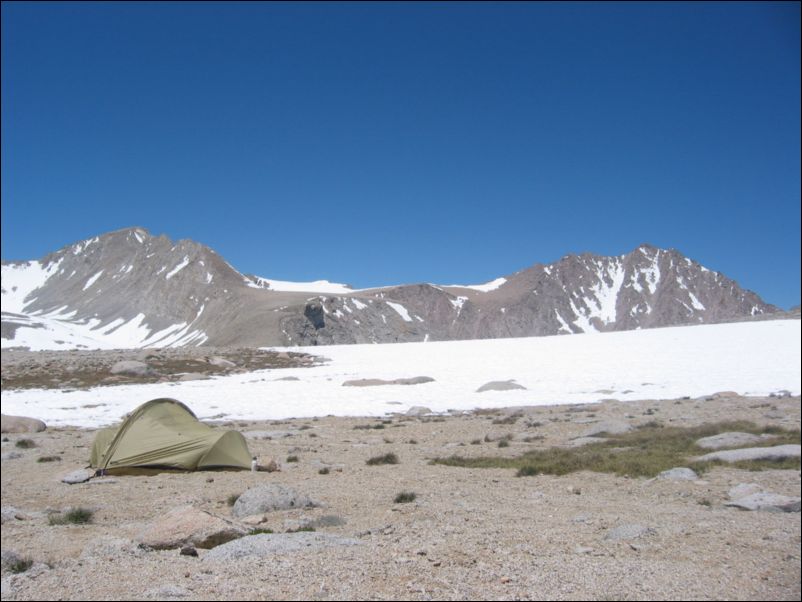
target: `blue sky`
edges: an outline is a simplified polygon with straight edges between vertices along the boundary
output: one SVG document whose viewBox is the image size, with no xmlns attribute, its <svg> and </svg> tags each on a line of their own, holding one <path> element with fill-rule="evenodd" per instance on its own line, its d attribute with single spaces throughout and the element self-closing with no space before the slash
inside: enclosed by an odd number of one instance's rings
<svg viewBox="0 0 802 602">
<path fill-rule="evenodd" d="M 677 249 L 784 308 L 800 303 L 800 3 L 530 3 L 324 3 L 2 3 L 2 258 L 35 259 L 68 243 L 135 224 L 172 238 L 191 238 L 213 247 L 242 272 L 286 280 L 329 279 L 361 287 L 407 282 L 478 283 L 571 253 L 623 254 L 644 242 Z"/>
</svg>

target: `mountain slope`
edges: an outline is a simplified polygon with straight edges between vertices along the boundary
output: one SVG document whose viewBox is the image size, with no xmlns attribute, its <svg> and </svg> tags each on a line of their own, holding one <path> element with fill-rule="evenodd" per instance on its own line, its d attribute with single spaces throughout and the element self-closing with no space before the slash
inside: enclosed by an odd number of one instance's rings
<svg viewBox="0 0 802 602">
<path fill-rule="evenodd" d="M 725 276 L 707 269 L 676 251 L 644 245 L 623 256 L 569 255 L 550 265 L 539 264 L 483 285 L 468 286 L 408 285 L 362 290 L 331 282 L 293 283 L 242 275 L 210 248 L 189 240 L 173 242 L 164 236 L 152 236 L 142 228 L 127 228 L 70 245 L 38 261 L 2 263 L 2 345 L 41 348 L 182 346 L 187 345 L 246 346 L 390 342 L 552 335 L 726 321 L 779 311 Z"/>
</svg>

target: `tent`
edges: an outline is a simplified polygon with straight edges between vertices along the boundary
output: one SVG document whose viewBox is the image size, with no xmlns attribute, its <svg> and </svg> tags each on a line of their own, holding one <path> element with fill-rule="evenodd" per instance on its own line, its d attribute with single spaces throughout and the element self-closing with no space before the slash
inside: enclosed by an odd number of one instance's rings
<svg viewBox="0 0 802 602">
<path fill-rule="evenodd" d="M 161 469 L 198 470 L 217 468 L 229 468 L 250 469 L 251 457 L 243 435 L 235 431 L 220 431 L 200 422 L 192 411 L 184 404 L 174 399 L 161 398 L 146 402 L 131 413 L 119 426 L 103 429 L 97 433 L 91 453 L 90 466 L 104 473 L 136 472 L 140 469 Z"/>
</svg>

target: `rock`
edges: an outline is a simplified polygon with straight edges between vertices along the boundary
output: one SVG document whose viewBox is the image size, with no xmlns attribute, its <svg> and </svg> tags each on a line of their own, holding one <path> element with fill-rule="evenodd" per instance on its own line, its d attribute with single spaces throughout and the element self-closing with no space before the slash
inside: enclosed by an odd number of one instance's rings
<svg viewBox="0 0 802 602">
<path fill-rule="evenodd" d="M 709 461 L 718 460 L 730 463 L 742 461 L 759 460 L 770 460 L 774 461 L 790 458 L 799 458 L 801 454 L 800 449 L 800 445 L 789 444 L 770 447 L 764 447 L 746 448 L 713 452 L 694 459 L 697 461 Z"/>
<path fill-rule="evenodd" d="M 34 418 L 1 414 L 0 417 L 0 432 L 5 433 L 17 433 L 40 432 L 46 430 L 46 424 L 42 421 Z"/>
<path fill-rule="evenodd" d="M 149 552 L 132 540 L 113 537 L 100 537 L 91 540 L 84 548 L 81 553 L 81 559 L 86 560 L 93 560 L 99 562 L 107 562 L 109 558 L 117 558 L 123 555 L 135 557 L 139 558 L 144 556 Z"/>
<path fill-rule="evenodd" d="M 514 378 L 506 381 L 491 381 L 479 387 L 475 392 L 497 391 L 520 390 L 526 390 L 526 387 L 514 382 Z"/>
<path fill-rule="evenodd" d="M 83 468 L 67 473 L 60 478 L 61 482 L 69 484 L 77 484 L 86 482 L 95 475 L 95 471 L 91 469 Z"/>
<path fill-rule="evenodd" d="M 247 534 L 247 529 L 229 520 L 190 506 L 184 506 L 172 510 L 152 522 L 137 538 L 140 543 L 154 549 L 168 549 L 177 548 L 187 544 L 191 544 L 199 548 L 209 549 Z"/>
<path fill-rule="evenodd" d="M 408 416 L 413 416 L 418 417 L 433 413 L 430 408 L 423 406 L 414 406 L 409 408 L 405 414 Z"/>
<path fill-rule="evenodd" d="M 666 480 L 697 480 L 698 476 L 696 472 L 689 468 L 685 467 L 677 467 L 664 471 L 657 475 L 657 479 Z"/>
<path fill-rule="evenodd" d="M 217 547 L 204 556 L 203 561 L 227 561 L 236 560 L 246 557 L 268 558 L 275 555 L 284 554 L 297 551 L 318 549 L 328 547 L 361 545 L 358 540 L 323 533 L 309 532 L 299 532 L 301 533 L 277 534 L 262 534 L 245 537 Z"/>
<path fill-rule="evenodd" d="M 27 520 L 29 517 L 21 511 L 15 507 L 11 506 L 3 506 L 0 510 L 0 515 L 2 524 L 19 520 Z"/>
<path fill-rule="evenodd" d="M 704 449 L 717 449 L 739 447 L 756 444 L 764 439 L 763 437 L 749 433 L 741 432 L 727 432 L 699 439 L 694 443 L 698 446 Z"/>
<path fill-rule="evenodd" d="M 618 541 L 635 539 L 655 534 L 657 532 L 652 528 L 637 524 L 626 524 L 610 529 L 604 539 L 607 540 Z"/>
<path fill-rule="evenodd" d="M 180 555 L 185 556 L 198 557 L 198 553 L 196 548 L 191 545 L 186 545 L 181 547 Z"/>
<path fill-rule="evenodd" d="M 728 495 L 731 500 L 735 500 L 757 493 L 765 492 L 764 490 L 760 485 L 753 483 L 742 483 L 729 490 Z"/>
<path fill-rule="evenodd" d="M 131 376 L 149 376 L 156 375 L 156 372 L 144 362 L 133 360 L 125 360 L 116 363 L 112 366 L 110 372 L 115 375 L 119 374 Z"/>
<path fill-rule="evenodd" d="M 237 500 L 232 509 L 232 515 L 237 518 L 279 510 L 284 510 L 298 508 L 314 507 L 318 504 L 305 495 L 300 494 L 288 487 L 278 484 L 271 484 L 250 489 L 244 492 Z"/>
<path fill-rule="evenodd" d="M 206 361 L 211 364 L 218 367 L 225 368 L 236 368 L 237 364 L 224 358 L 217 356 L 213 356 Z"/>
<path fill-rule="evenodd" d="M 19 554 L 13 550 L 5 549 L 0 552 L 0 564 L 2 564 L 3 569 L 10 570 L 10 567 L 18 566 L 23 562 L 23 558 Z"/>
<path fill-rule="evenodd" d="M 782 512 L 800 512 L 800 504 L 802 498 L 798 497 L 792 497 L 766 492 L 759 492 L 731 501 L 725 502 L 724 506 L 736 507 L 745 510 L 753 511 Z"/>
<path fill-rule="evenodd" d="M 268 457 L 264 458 L 257 458 L 256 471 L 261 472 L 273 472 L 280 471 L 280 468 L 276 460 Z"/>
<path fill-rule="evenodd" d="M 602 421 L 585 431 L 580 437 L 594 437 L 605 434 L 612 435 L 622 434 L 631 431 L 633 428 L 631 424 L 619 421 Z"/>
<path fill-rule="evenodd" d="M 202 373 L 196 373 L 186 373 L 181 375 L 178 379 L 179 382 L 193 381 L 198 380 L 207 380 L 211 378 L 210 376 Z"/>
<path fill-rule="evenodd" d="M 10 452 L 4 453 L 0 456 L 0 460 L 4 461 L 8 460 L 12 460 L 21 458 L 24 455 L 20 452 L 16 451 L 12 451 Z"/>
<path fill-rule="evenodd" d="M 569 444 L 572 447 L 577 447 L 595 443 L 603 442 L 607 440 L 601 437 L 578 437 L 578 438 L 571 440 Z"/>
<path fill-rule="evenodd" d="M 175 585 L 167 584 L 151 590 L 146 595 L 147 597 L 159 600 L 188 597 L 192 595 L 192 592 L 182 587 Z"/>
<path fill-rule="evenodd" d="M 418 377 L 400 378 L 392 380 L 374 379 L 363 379 L 351 380 L 343 382 L 342 386 L 355 386 L 359 387 L 391 385 L 411 385 L 422 384 L 435 381 L 433 378 L 426 376 L 416 376 Z"/>
<path fill-rule="evenodd" d="M 287 377 L 283 377 L 275 379 L 277 381 L 298 381 L 302 380 L 298 377 L 294 376 L 285 376 Z"/>
</svg>

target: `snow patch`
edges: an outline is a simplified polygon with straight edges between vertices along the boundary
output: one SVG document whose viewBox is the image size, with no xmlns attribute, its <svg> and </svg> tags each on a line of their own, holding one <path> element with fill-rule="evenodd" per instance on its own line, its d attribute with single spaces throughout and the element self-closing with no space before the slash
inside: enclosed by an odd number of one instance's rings
<svg viewBox="0 0 802 602">
<path fill-rule="evenodd" d="M 185 256 L 184 260 L 180 263 L 172 270 L 166 275 L 166 279 L 168 280 L 176 274 L 190 263 L 189 257 Z"/>
<path fill-rule="evenodd" d="M 100 271 L 88 279 L 86 283 L 83 288 L 84 292 L 85 291 L 89 288 L 99 279 L 102 274 L 104 270 L 100 270 Z"/>
<path fill-rule="evenodd" d="M 385 303 L 398 313 L 404 321 L 408 322 L 412 322 L 412 319 L 409 314 L 406 308 L 401 304 L 388 301 Z"/>
</svg>

